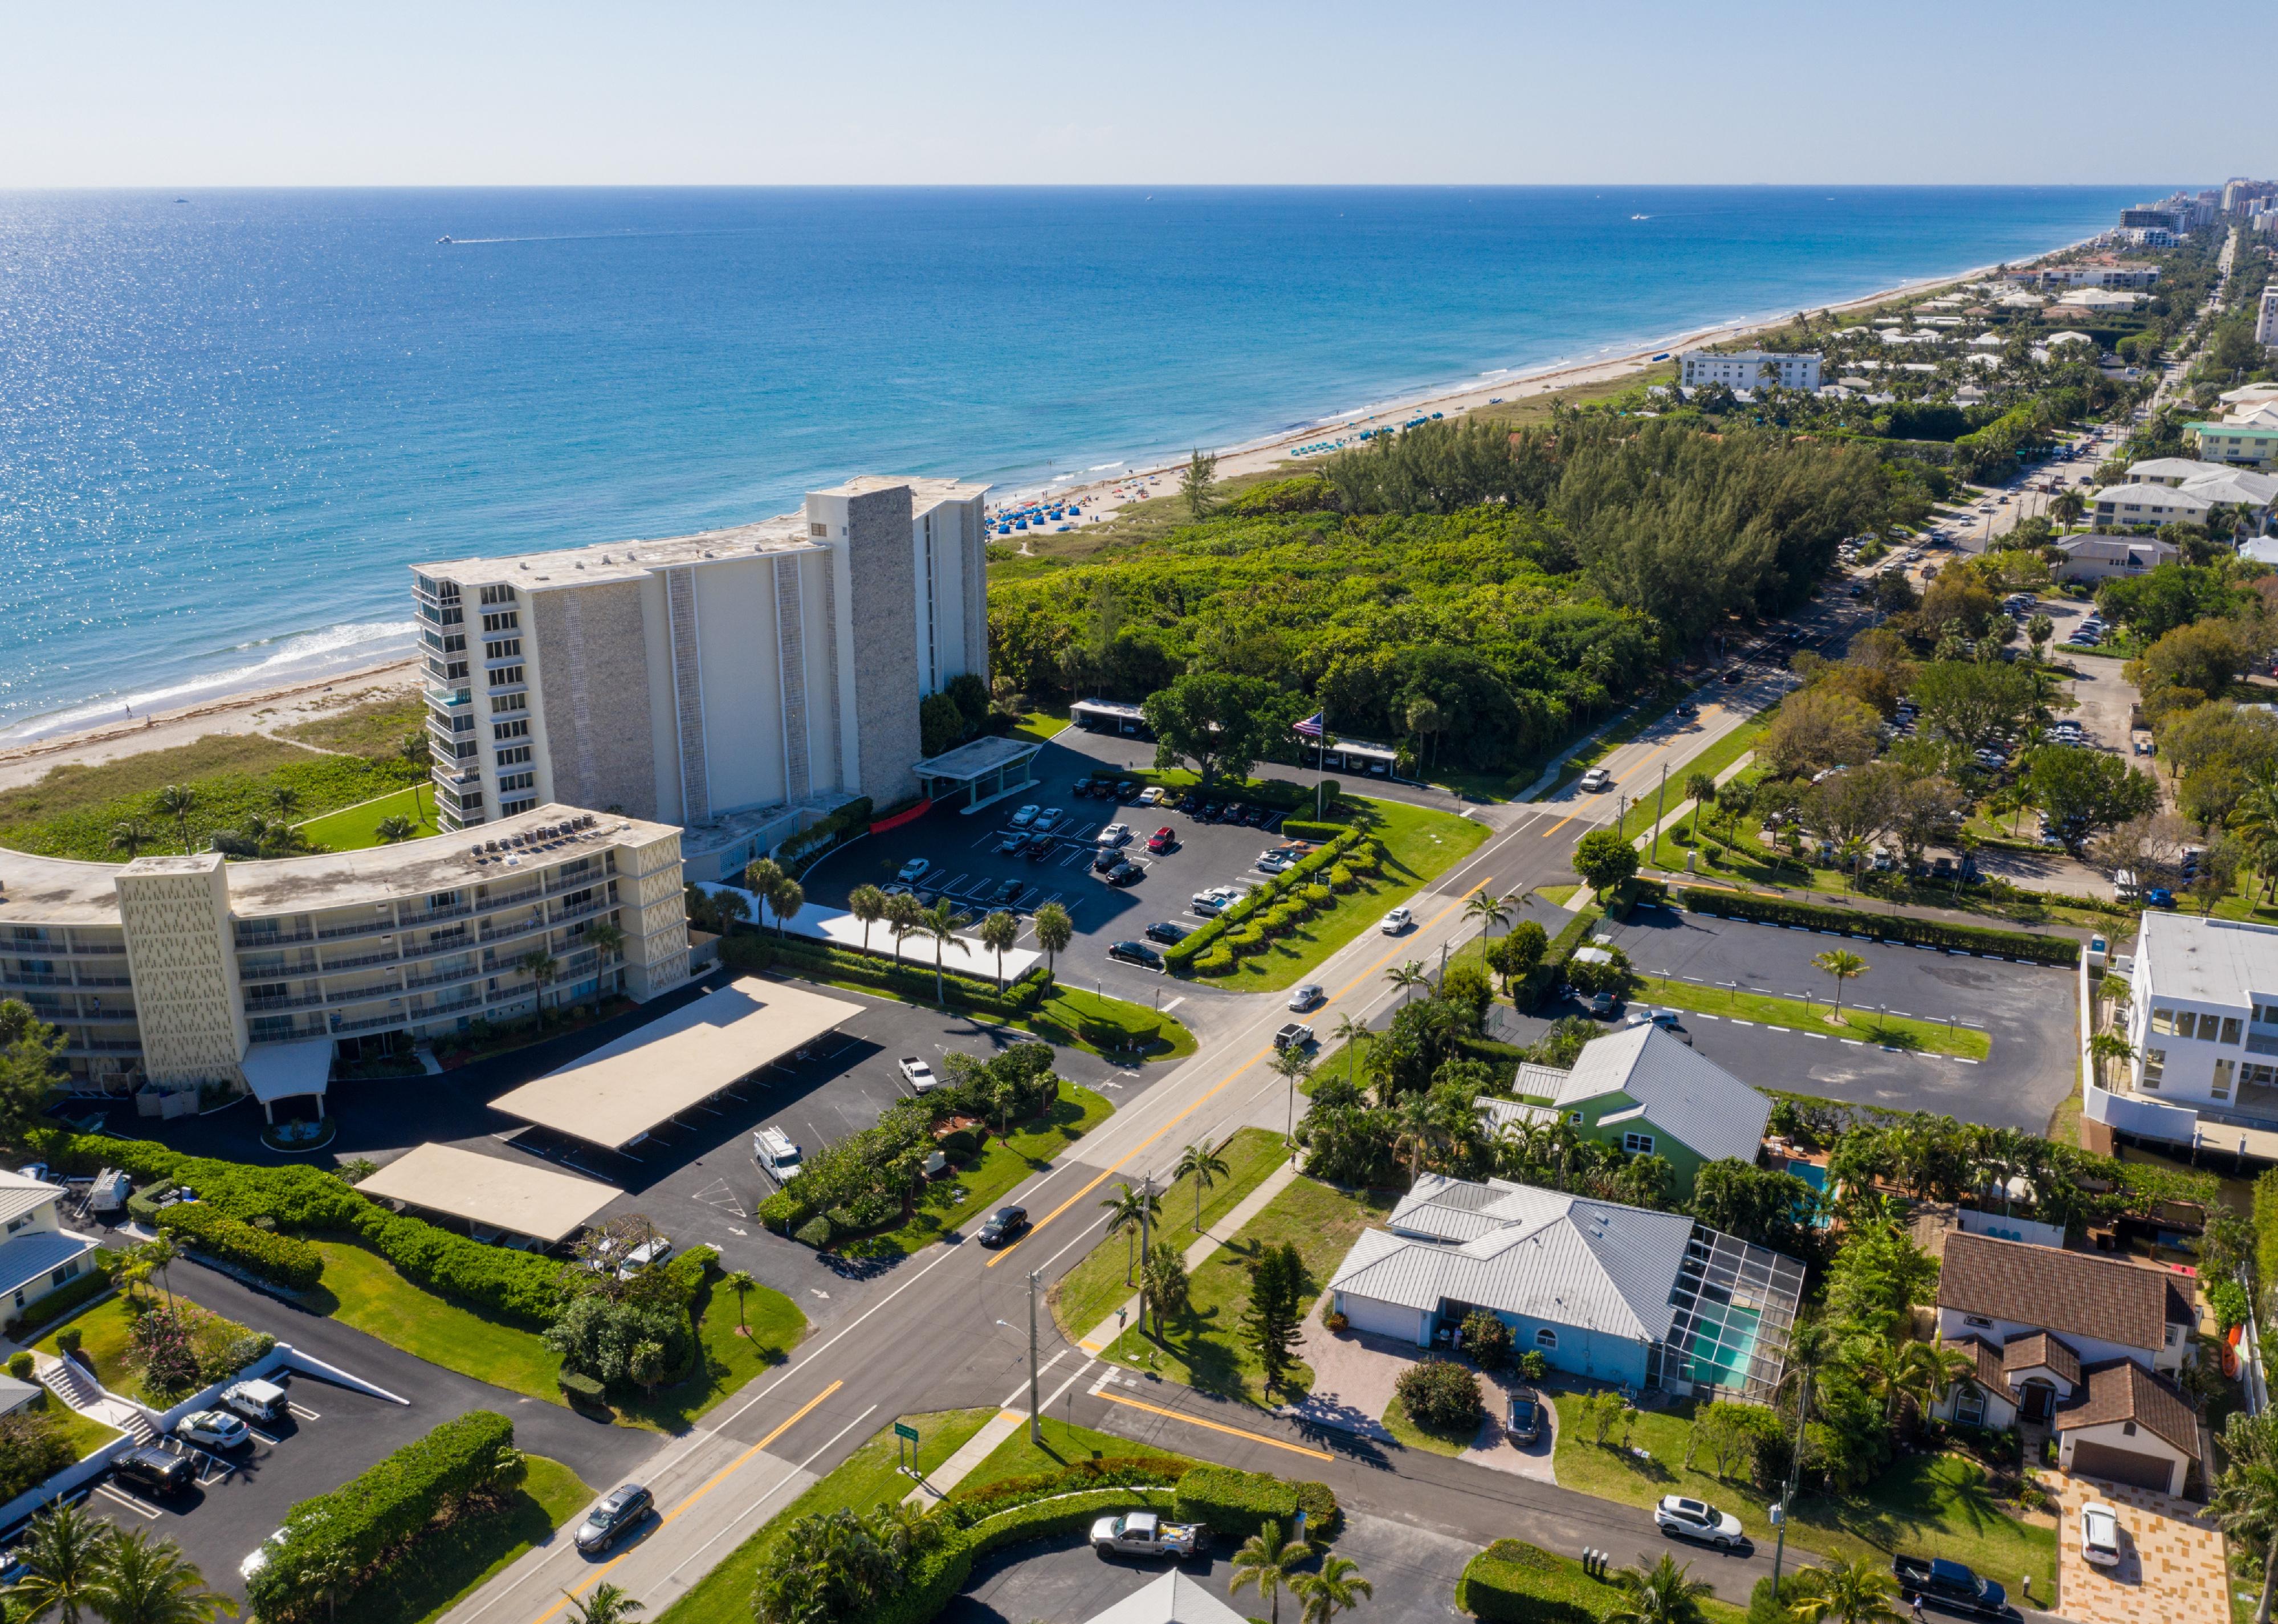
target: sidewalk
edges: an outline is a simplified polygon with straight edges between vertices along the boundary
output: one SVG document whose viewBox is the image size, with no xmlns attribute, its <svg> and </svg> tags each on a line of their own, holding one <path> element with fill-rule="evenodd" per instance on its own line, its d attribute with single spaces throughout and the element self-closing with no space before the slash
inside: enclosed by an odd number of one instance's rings
<svg viewBox="0 0 2278 1624">
<path fill-rule="evenodd" d="M 1285 1162 L 1214 1225 L 1229 1239 L 1296 1178 L 1295 1162 Z M 1112 1345 L 1138 1312 L 1139 1298 L 1135 1292 L 1114 1315 L 1105 1318 L 1079 1341 L 1080 1351 L 1095 1356 Z M 1224 1244 L 1219 1236 L 1207 1231 L 1187 1248 L 1184 1260 L 1190 1273 L 1203 1265 Z"/>
</svg>

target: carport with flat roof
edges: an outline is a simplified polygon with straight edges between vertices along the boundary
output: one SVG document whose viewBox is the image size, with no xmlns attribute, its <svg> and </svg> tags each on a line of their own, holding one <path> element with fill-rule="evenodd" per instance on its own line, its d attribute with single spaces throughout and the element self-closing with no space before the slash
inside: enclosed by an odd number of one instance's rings
<svg viewBox="0 0 2278 1624">
<path fill-rule="evenodd" d="M 485 1155 L 448 1145 L 427 1142 L 367 1177 L 358 1186 L 360 1193 L 466 1220 L 481 1239 L 486 1231 L 525 1237 L 553 1247 L 577 1232 L 623 1192 L 613 1185 L 558 1172 L 524 1161 Z"/>
<path fill-rule="evenodd" d="M 741 978 L 610 1043 L 577 1062 L 493 1100 L 493 1109 L 549 1130 L 617 1152 L 633 1145 L 679 1112 L 700 1104 L 763 1067 L 791 1056 L 862 1012 L 861 1006 L 783 984 Z"/>
</svg>

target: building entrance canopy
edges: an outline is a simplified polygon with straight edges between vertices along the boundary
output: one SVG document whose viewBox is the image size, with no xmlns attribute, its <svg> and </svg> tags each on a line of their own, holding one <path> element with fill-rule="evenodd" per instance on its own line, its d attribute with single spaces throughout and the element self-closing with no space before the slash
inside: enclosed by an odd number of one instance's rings
<svg viewBox="0 0 2278 1624">
<path fill-rule="evenodd" d="M 977 806 L 1034 782 L 1032 764 L 1042 744 L 993 736 L 973 740 L 942 755 L 916 763 L 913 770 L 920 782 L 921 793 L 928 800 L 943 801 L 962 790 L 970 806 Z"/>
</svg>

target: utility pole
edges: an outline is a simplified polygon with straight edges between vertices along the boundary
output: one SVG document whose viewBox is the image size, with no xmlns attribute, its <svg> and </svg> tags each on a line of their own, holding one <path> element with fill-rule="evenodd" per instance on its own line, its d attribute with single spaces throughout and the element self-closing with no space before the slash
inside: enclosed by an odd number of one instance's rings
<svg viewBox="0 0 2278 1624">
<path fill-rule="evenodd" d="M 1790 1474 L 1780 1510 L 1772 1574 L 1773 1597 L 1777 1601 L 1784 1555 L 1785 1532 L 1800 1476 L 1800 1461 L 1804 1445 L 1814 1372 L 1807 1366 L 1800 1394 L 1798 1419 Z"/>
<path fill-rule="evenodd" d="M 1656 814 L 1650 837 L 1649 852 L 1658 849 L 1658 832 L 1665 810 L 1665 796 L 1668 765 L 1665 760 L 1662 766 L 1659 788 L 1656 799 Z"/>
<path fill-rule="evenodd" d="M 1041 1446 L 1043 1443 L 1040 1422 L 1037 1305 L 1041 1270 L 1028 1274 L 1029 1403 L 1029 1437 L 1032 1444 Z"/>
<path fill-rule="evenodd" d="M 1145 1269 L 1149 1254 L 1150 1231 L 1150 1221 L 1152 1201 L 1152 1176 L 1150 1170 L 1144 1175 L 1143 1182 L 1143 1200 L 1141 1210 L 1142 1229 L 1139 1279 L 1139 1322 L 1143 1338 L 1145 1333 L 1147 1307 L 1146 1297 Z"/>
</svg>

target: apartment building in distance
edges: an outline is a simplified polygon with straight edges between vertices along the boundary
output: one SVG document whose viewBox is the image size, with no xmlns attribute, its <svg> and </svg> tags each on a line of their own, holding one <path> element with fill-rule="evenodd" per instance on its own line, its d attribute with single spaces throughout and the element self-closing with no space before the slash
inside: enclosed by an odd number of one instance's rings
<svg viewBox="0 0 2278 1624">
<path fill-rule="evenodd" d="M 782 833 L 762 833 L 761 847 L 797 829 L 799 819 L 866 795 L 881 807 L 917 792 L 921 701 L 966 672 L 987 678 L 984 486 L 950 480 L 865 477 L 808 495 L 800 513 L 698 535 L 415 566 L 414 593 L 424 650 L 434 780 L 445 823 L 471 829 L 553 800 L 697 829 L 760 827 L 773 812 Z"/>
<path fill-rule="evenodd" d="M 2257 342 L 2267 347 L 2278 348 L 2278 286 L 2265 286 L 2259 302 L 2255 336 Z"/>
<path fill-rule="evenodd" d="M 249 1087 L 265 1101 L 321 1091 L 333 1058 L 532 1014 L 539 1007 L 622 994 L 641 1002 L 686 980 L 690 969 L 677 828 L 548 804 L 485 827 L 394 845 L 272 860 L 228 862 L 219 853 L 143 857 L 125 865 L 66 860 L 0 849 L 0 996 L 20 999 L 71 1040 L 65 1059 L 73 1089 L 89 1093 Z"/>
<path fill-rule="evenodd" d="M 1776 372 L 1777 387 L 1814 392 L 1821 386 L 1822 356 L 1816 353 L 1776 353 L 1750 350 L 1731 353 L 1692 350 L 1680 355 L 1679 384 L 1686 388 L 1720 385 L 1733 390 L 1753 390 L 1766 384 L 1768 371 Z"/>
</svg>

